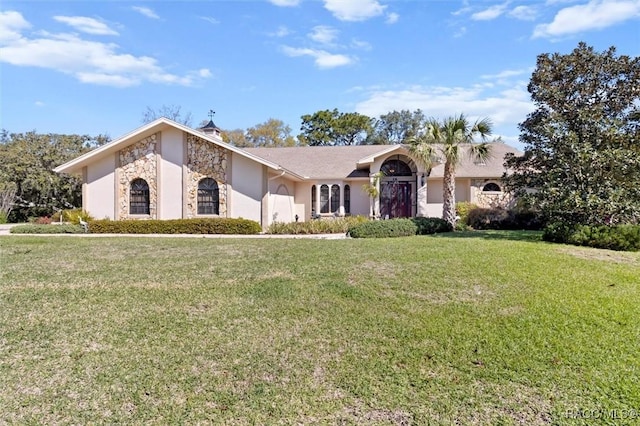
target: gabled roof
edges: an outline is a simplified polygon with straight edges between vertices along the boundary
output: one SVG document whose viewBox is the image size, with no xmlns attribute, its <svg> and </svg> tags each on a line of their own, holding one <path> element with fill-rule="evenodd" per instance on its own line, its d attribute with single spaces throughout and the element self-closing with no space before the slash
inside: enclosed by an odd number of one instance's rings
<svg viewBox="0 0 640 426">
<path fill-rule="evenodd" d="M 208 135 L 164 117 L 158 119 L 146 124 L 127 134 L 55 168 L 54 171 L 60 173 L 79 173 L 83 167 L 107 155 L 112 154 L 133 143 L 150 136 L 166 128 L 171 127 L 178 129 L 214 144 L 273 169 L 279 171 L 283 171 L 289 174 L 296 179 L 302 179 L 302 177 L 288 170 L 284 169 L 278 165 L 263 158 L 258 157 L 246 151 L 223 142 L 219 136 L 210 134 Z"/>
</svg>

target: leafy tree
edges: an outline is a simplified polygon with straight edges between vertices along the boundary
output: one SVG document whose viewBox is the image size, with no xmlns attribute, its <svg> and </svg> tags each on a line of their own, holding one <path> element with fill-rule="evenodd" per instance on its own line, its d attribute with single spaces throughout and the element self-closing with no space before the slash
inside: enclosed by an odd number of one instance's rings
<svg viewBox="0 0 640 426">
<path fill-rule="evenodd" d="M 430 169 L 436 160 L 441 158 L 444 162 L 443 195 L 443 219 L 454 228 L 456 220 L 455 199 L 455 178 L 456 168 L 460 161 L 462 153 L 466 150 L 470 156 L 476 160 L 484 160 L 490 156 L 490 147 L 485 141 L 492 131 L 492 125 L 488 117 L 471 124 L 464 115 L 460 114 L 459 116 L 449 117 L 440 122 L 432 118 L 427 121 L 425 133 L 408 141 L 410 151 L 417 160 L 423 163 L 426 168 Z M 480 136 L 483 142 L 474 144 L 474 136 Z"/>
<path fill-rule="evenodd" d="M 418 109 L 413 112 L 407 110 L 395 111 L 385 114 L 374 120 L 373 131 L 367 141 L 370 144 L 399 144 L 404 143 L 413 137 L 418 136 L 425 123 L 426 119 L 422 111 Z"/>
<path fill-rule="evenodd" d="M 161 117 L 167 118 L 190 127 L 192 126 L 192 115 L 189 111 L 183 114 L 181 106 L 173 105 L 163 105 L 160 107 L 155 109 L 148 106 L 143 114 L 142 123 L 145 124 L 153 121 Z"/>
<path fill-rule="evenodd" d="M 251 147 L 254 145 L 247 140 L 245 131 L 241 129 L 236 129 L 232 130 L 222 130 L 221 134 L 223 141 L 237 147 L 243 148 L 246 147 Z"/>
<path fill-rule="evenodd" d="M 291 135 L 291 128 L 283 122 L 283 121 L 271 118 L 264 123 L 259 124 L 247 129 L 246 136 L 247 141 L 252 145 L 258 147 L 290 147 L 296 145 L 296 141 Z"/>
<path fill-rule="evenodd" d="M 53 168 L 68 161 L 98 145 L 105 143 L 109 140 L 108 136 L 91 137 L 86 135 L 38 134 L 34 132 L 5 135 L 0 140 L 0 182 L 15 189 L 15 198 L 10 218 L 12 221 L 23 220 L 31 216 L 51 215 L 56 209 L 81 206 L 81 183 L 78 177 L 53 173 Z"/>
<path fill-rule="evenodd" d="M 563 55 L 557 53 L 539 55 L 528 89 L 536 108 L 520 126 L 520 139 L 525 145 L 524 157 L 508 156 L 506 164 L 514 173 L 504 178 L 507 186 L 533 207 L 539 209 L 549 220 L 575 224 L 604 224 L 640 221 L 640 114 L 638 110 L 640 103 L 640 58 L 617 56 L 614 46 L 600 54 L 582 42 L 571 53 Z"/>
<path fill-rule="evenodd" d="M 318 111 L 313 114 L 307 114 L 302 116 L 301 134 L 297 136 L 301 144 L 314 146 L 321 145 L 358 145 L 364 143 L 373 130 L 372 119 L 368 116 L 357 113 L 340 113 L 337 109 Z"/>
</svg>

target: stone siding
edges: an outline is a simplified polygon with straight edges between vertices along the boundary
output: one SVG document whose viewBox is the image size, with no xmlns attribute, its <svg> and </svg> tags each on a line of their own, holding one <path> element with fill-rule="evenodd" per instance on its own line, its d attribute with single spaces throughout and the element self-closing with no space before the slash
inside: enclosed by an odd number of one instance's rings
<svg viewBox="0 0 640 426">
<path fill-rule="evenodd" d="M 187 168 L 186 197 L 185 197 L 187 216 L 189 218 L 196 217 L 197 213 L 197 198 L 198 184 L 201 179 L 209 177 L 215 179 L 218 184 L 219 192 L 219 217 L 227 217 L 227 175 L 228 151 L 196 136 L 189 134 L 187 137 Z"/>
<path fill-rule="evenodd" d="M 152 219 L 157 219 L 157 184 L 156 179 L 157 173 L 156 150 L 157 142 L 156 135 L 154 134 L 123 149 L 119 153 L 119 191 L 118 195 L 119 205 L 119 219 L 126 219 L 131 218 L 129 211 L 129 199 L 130 185 L 132 181 L 138 178 L 144 179 L 147 183 L 149 187 L 150 207 L 150 213 L 149 217 Z M 132 217 L 140 217 L 138 214 Z"/>
<path fill-rule="evenodd" d="M 503 185 L 501 181 L 495 180 L 473 179 L 471 187 L 472 194 L 471 198 L 472 202 L 483 208 L 502 208 L 509 209 L 514 207 L 515 203 L 515 199 L 512 194 L 504 191 L 496 192 L 485 192 L 482 190 L 485 185 L 490 182 L 497 183 L 502 189 Z"/>
</svg>

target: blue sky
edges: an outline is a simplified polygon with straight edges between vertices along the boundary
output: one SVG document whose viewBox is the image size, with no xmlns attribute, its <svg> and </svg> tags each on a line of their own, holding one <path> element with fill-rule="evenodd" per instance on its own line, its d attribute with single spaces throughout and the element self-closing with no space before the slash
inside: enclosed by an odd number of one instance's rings
<svg viewBox="0 0 640 426">
<path fill-rule="evenodd" d="M 194 125 L 207 118 L 208 110 L 216 110 L 215 123 L 223 129 L 247 128 L 274 118 L 282 120 L 298 135 L 301 115 L 332 108 L 376 117 L 394 110 L 421 108 L 427 116 L 443 117 L 463 112 L 473 118 L 489 116 L 494 122 L 495 133 L 517 147 L 518 125 L 533 108 L 526 89 L 538 53 L 570 52 L 581 40 L 601 51 L 614 44 L 621 55 L 640 56 L 640 0 L 417 1 L 399 0 L 110 1 L 3 1 L 0 11 L 0 127 L 12 132 L 107 134 L 114 139 L 138 127 L 145 109 L 175 104 L 192 113 Z"/>
</svg>

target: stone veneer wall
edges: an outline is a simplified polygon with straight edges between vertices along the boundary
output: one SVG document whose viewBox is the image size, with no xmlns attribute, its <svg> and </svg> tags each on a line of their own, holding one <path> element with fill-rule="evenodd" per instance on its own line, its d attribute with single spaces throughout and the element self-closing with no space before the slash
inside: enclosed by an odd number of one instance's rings
<svg viewBox="0 0 640 426">
<path fill-rule="evenodd" d="M 154 134 L 123 149 L 119 153 L 119 191 L 118 195 L 119 205 L 119 219 L 125 219 L 130 218 L 129 209 L 129 197 L 130 185 L 132 181 L 138 178 L 144 179 L 147 183 L 149 187 L 150 203 L 150 218 L 157 219 L 157 185 L 156 178 L 157 174 L 156 153 L 156 135 Z M 140 217 L 135 214 L 134 217 Z"/>
<path fill-rule="evenodd" d="M 187 217 L 191 218 L 197 216 L 197 196 L 198 184 L 201 179 L 209 177 L 217 180 L 219 191 L 219 217 L 227 217 L 227 168 L 228 154 L 227 150 L 195 136 L 190 134 L 187 137 L 187 168 L 186 197 Z"/>
<path fill-rule="evenodd" d="M 512 194 L 504 191 L 498 192 L 486 192 L 482 191 L 483 186 L 490 182 L 496 182 L 502 189 L 503 185 L 499 180 L 490 180 L 474 179 L 471 183 L 472 196 L 471 200 L 480 207 L 485 208 L 502 208 L 509 209 L 514 207 L 515 203 L 515 199 Z"/>
</svg>

